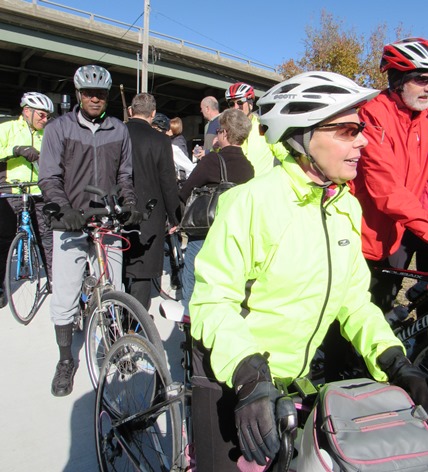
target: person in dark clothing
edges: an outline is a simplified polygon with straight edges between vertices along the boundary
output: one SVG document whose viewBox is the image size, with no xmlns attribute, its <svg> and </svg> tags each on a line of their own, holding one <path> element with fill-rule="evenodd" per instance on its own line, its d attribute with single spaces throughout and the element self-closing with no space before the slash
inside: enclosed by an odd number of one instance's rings
<svg viewBox="0 0 428 472">
<path fill-rule="evenodd" d="M 176 181 L 171 142 L 169 137 L 152 128 L 152 122 L 156 113 L 156 102 L 154 97 L 147 93 L 142 93 L 135 96 L 131 105 L 131 118 L 127 124 L 132 143 L 133 173 L 134 184 L 138 198 L 137 208 L 143 211 L 146 204 L 150 199 L 156 199 L 157 203 L 148 221 L 143 221 L 140 226 L 140 235 L 130 234 L 131 249 L 125 253 L 125 276 L 127 280 L 127 288 L 130 293 L 141 302 L 146 309 L 150 308 L 152 279 L 162 276 L 164 256 L 164 248 L 166 216 L 170 225 L 174 227 L 178 226 L 180 215 L 180 205 Z"/>
<path fill-rule="evenodd" d="M 105 68 L 95 65 L 86 65 L 78 68 L 74 75 L 74 82 L 78 103 L 73 110 L 56 119 L 45 128 L 40 155 L 39 184 L 45 201 L 57 203 L 61 208 L 60 219 L 66 230 L 53 232 L 53 288 L 50 309 L 60 356 L 50 390 L 54 396 L 66 396 L 72 392 L 74 375 L 76 368 L 72 353 L 73 324 L 75 316 L 79 311 L 80 290 L 88 256 L 95 257 L 88 236 L 81 230 L 86 222 L 81 212 L 101 204 L 99 197 L 84 191 L 86 185 L 94 185 L 108 192 L 117 184 L 120 188 L 120 197 L 125 205 L 129 205 L 132 209 L 125 225 L 133 225 L 141 221 L 142 215 L 135 209 L 136 197 L 132 183 L 132 169 L 131 142 L 125 125 L 119 120 L 106 114 L 109 93 L 112 83 L 111 75 Z M 122 289 L 122 255 L 120 238 L 109 237 L 109 242 L 104 242 L 105 251 L 108 256 L 109 272 L 116 290 Z"/>
<path fill-rule="evenodd" d="M 221 147 L 221 154 L 225 161 L 227 172 L 227 180 L 239 184 L 244 183 L 254 177 L 254 168 L 245 156 L 241 148 L 251 129 L 251 122 L 243 112 L 237 109 L 225 110 L 219 118 L 219 127 L 217 131 L 218 140 Z M 221 178 L 219 158 L 216 152 L 210 152 L 199 162 L 179 192 L 180 199 L 185 203 L 194 188 L 212 184 L 219 184 Z M 194 273 L 194 266 L 195 258 L 202 246 L 205 238 L 190 237 L 187 244 L 183 275 L 183 297 L 184 313 L 189 314 L 188 306 L 195 282 Z"/>
</svg>

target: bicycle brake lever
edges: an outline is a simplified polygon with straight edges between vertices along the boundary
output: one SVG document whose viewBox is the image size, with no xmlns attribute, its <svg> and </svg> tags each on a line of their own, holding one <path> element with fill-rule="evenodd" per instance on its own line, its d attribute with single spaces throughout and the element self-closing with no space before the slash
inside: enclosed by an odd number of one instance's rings
<svg viewBox="0 0 428 472">
<path fill-rule="evenodd" d="M 122 214 L 123 212 L 123 211 L 119 203 L 118 196 L 115 194 L 111 194 L 114 206 L 114 211 L 115 209 L 116 214 Z"/>
</svg>

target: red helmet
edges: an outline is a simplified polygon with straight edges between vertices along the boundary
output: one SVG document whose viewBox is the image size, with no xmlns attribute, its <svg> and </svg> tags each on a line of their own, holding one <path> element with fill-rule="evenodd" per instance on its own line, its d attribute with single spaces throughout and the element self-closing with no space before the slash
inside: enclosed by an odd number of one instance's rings
<svg viewBox="0 0 428 472">
<path fill-rule="evenodd" d="M 385 72 L 389 69 L 396 69 L 403 72 L 410 71 L 416 69 L 428 69 L 428 40 L 421 38 L 408 38 L 389 44 L 384 47 L 380 68 L 381 72 Z"/>
<path fill-rule="evenodd" d="M 250 100 L 248 99 L 254 100 L 255 98 L 254 88 L 247 84 L 242 82 L 238 82 L 230 86 L 225 93 L 225 97 L 227 101 L 232 100 L 236 100 L 246 98 L 244 99 Z"/>
</svg>

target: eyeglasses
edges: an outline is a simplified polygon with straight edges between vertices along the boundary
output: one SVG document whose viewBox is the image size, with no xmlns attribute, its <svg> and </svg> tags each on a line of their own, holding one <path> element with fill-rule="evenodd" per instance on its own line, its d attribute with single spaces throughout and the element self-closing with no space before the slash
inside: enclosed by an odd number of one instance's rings
<svg viewBox="0 0 428 472">
<path fill-rule="evenodd" d="M 227 101 L 227 104 L 229 108 L 234 108 L 235 106 L 236 105 L 241 106 L 245 103 L 248 102 L 248 99 L 244 97 L 244 98 L 236 100 L 231 100 Z"/>
<path fill-rule="evenodd" d="M 336 129 L 333 139 L 344 141 L 354 141 L 358 134 L 362 132 L 366 126 L 365 122 L 358 123 L 354 122 L 344 122 L 342 123 L 333 123 L 317 126 L 314 130 L 324 130 Z"/>
<path fill-rule="evenodd" d="M 225 129 L 219 128 L 217 129 L 216 130 L 216 134 L 219 134 L 225 131 Z"/>
<path fill-rule="evenodd" d="M 41 120 L 45 119 L 48 120 L 50 119 L 50 114 L 42 112 L 37 111 L 39 110 L 34 110 L 34 112 L 38 115 Z"/>
<path fill-rule="evenodd" d="M 420 86 L 424 86 L 428 85 L 428 75 L 418 75 L 412 79 L 415 84 Z"/>
<path fill-rule="evenodd" d="M 86 98 L 91 98 L 95 97 L 101 100 L 106 100 L 108 96 L 108 92 L 107 90 L 99 89 L 83 89 L 85 90 L 81 90 L 81 95 Z"/>
</svg>

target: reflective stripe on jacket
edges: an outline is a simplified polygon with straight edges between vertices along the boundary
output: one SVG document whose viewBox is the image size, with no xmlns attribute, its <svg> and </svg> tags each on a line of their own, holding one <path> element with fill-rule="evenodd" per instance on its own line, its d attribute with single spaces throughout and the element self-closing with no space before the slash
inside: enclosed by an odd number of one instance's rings
<svg viewBox="0 0 428 472">
<path fill-rule="evenodd" d="M 401 345 L 386 322 L 382 313 L 370 300 L 369 285 L 370 275 L 361 250 L 360 230 L 361 210 L 357 200 L 349 193 L 346 186 L 339 187 L 335 195 L 322 204 L 324 190 L 312 183 L 293 159 L 288 156 L 281 166 L 276 166 L 271 172 L 227 192 L 221 197 L 215 221 L 195 262 L 196 283 L 190 306 L 192 336 L 210 351 L 211 366 L 218 381 L 225 382 L 230 386 L 233 373 L 239 362 L 249 354 L 270 352 L 269 363 L 273 376 L 291 378 L 308 373 L 310 361 L 333 320 L 337 318 L 341 325 L 342 332 L 364 356 L 369 369 L 376 379 L 385 381 L 386 377 L 376 364 L 376 357 L 389 346 Z M 251 281 L 251 289 L 246 299 L 245 285 Z M 242 314 L 243 300 L 249 314 Z"/>
</svg>

